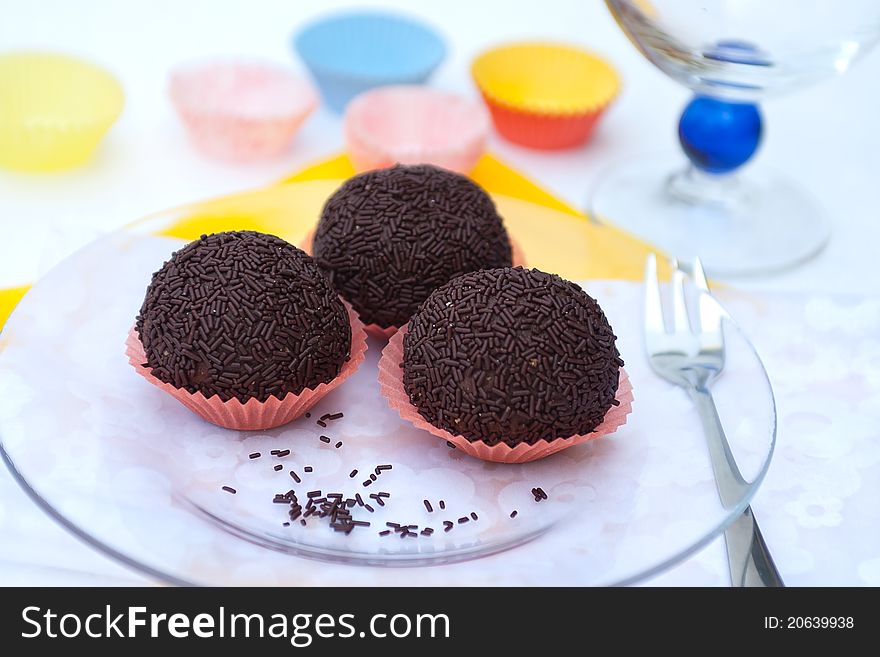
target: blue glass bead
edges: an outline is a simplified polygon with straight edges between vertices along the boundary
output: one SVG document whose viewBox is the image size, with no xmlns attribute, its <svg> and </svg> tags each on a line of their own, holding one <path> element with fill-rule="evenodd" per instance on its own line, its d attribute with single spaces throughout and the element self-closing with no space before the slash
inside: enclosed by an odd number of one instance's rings
<svg viewBox="0 0 880 657">
<path fill-rule="evenodd" d="M 686 106 L 679 123 L 679 138 L 684 151 L 695 167 L 708 173 L 721 174 L 734 170 L 749 160 L 758 148 L 762 131 L 762 119 L 757 105 L 726 101 L 698 95 Z"/>
</svg>

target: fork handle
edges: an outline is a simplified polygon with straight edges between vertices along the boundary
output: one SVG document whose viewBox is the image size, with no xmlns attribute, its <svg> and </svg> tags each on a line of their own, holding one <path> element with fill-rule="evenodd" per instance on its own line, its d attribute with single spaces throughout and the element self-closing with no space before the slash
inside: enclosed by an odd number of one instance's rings
<svg viewBox="0 0 880 657">
<path fill-rule="evenodd" d="M 784 583 L 773 561 L 751 509 L 747 508 L 725 531 L 725 540 L 732 585 L 736 587 L 783 587 Z M 702 422 L 710 453 L 710 457 L 720 498 L 725 507 L 735 506 L 748 485 L 739 471 L 723 430 L 711 392 L 703 385 L 698 384 L 688 389 L 696 406 Z"/>
<path fill-rule="evenodd" d="M 784 583 L 771 556 L 750 507 L 745 510 L 725 531 L 725 539 L 732 585 L 736 587 L 785 587 Z"/>
<path fill-rule="evenodd" d="M 748 486 L 741 474 L 737 466 L 724 432 L 711 392 L 704 385 L 698 384 L 687 388 L 697 408 L 703 427 L 710 455 L 710 459 L 714 474 L 717 487 L 722 504 L 727 508 L 734 506 L 738 503 Z"/>
</svg>

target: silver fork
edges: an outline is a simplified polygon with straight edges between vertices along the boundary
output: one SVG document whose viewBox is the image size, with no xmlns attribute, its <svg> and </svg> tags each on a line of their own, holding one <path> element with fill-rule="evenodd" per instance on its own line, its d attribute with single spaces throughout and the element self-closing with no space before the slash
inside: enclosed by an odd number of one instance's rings
<svg viewBox="0 0 880 657">
<path fill-rule="evenodd" d="M 691 277 L 697 290 L 697 323 L 693 326 L 689 317 L 684 285 L 686 274 L 674 260 L 671 286 L 672 308 L 671 330 L 666 331 L 655 257 L 652 253 L 646 261 L 645 286 L 645 342 L 650 365 L 659 376 L 686 390 L 697 407 L 706 437 L 719 497 L 725 508 L 733 508 L 750 483 L 744 480 L 738 468 L 723 430 L 709 387 L 724 367 L 725 353 L 722 320 L 729 317 L 724 309 L 711 294 L 701 263 L 697 258 L 692 266 Z M 747 508 L 724 532 L 732 585 L 739 586 L 780 587 L 784 584 L 771 557 L 751 509 Z"/>
</svg>

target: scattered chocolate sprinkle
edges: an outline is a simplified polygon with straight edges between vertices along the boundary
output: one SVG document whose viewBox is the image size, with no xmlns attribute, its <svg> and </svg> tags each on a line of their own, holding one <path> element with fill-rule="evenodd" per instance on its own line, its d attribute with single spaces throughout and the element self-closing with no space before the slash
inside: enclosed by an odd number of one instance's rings
<svg viewBox="0 0 880 657">
<path fill-rule="evenodd" d="M 514 518 L 518 515 L 518 511 L 517 510 L 513 510 L 510 514 L 509 518 Z"/>
<path fill-rule="evenodd" d="M 444 527 L 444 532 L 448 532 L 454 527 L 454 523 L 450 521 L 446 520 L 443 521 Z"/>
<path fill-rule="evenodd" d="M 302 526 L 307 526 L 307 523 L 305 519 L 301 519 L 300 522 Z"/>
<path fill-rule="evenodd" d="M 254 459 L 262 457 L 260 452 L 255 452 L 250 454 L 249 455 L 249 459 Z"/>
<path fill-rule="evenodd" d="M 340 419 L 344 417 L 344 415 L 342 412 L 338 412 L 330 415 L 326 418 L 329 420 L 336 421 L 334 420 Z"/>
<path fill-rule="evenodd" d="M 471 512 L 470 515 L 471 519 L 475 521 L 479 520 L 478 519 L 478 515 L 474 512 Z"/>
<path fill-rule="evenodd" d="M 384 492 L 385 491 L 381 491 L 376 493 L 379 497 L 389 498 L 391 497 L 390 493 Z"/>
<path fill-rule="evenodd" d="M 355 498 L 358 505 L 362 507 L 364 506 L 364 502 L 360 494 L 361 493 L 356 493 Z"/>
<path fill-rule="evenodd" d="M 383 530 L 378 533 L 379 536 L 386 536 L 390 534 L 391 532 L 391 530 L 385 529 L 387 530 Z"/>
<path fill-rule="evenodd" d="M 373 479 L 367 479 L 361 484 L 365 487 L 369 486 L 373 483 Z"/>
<path fill-rule="evenodd" d="M 382 464 L 384 465 L 380 465 L 376 466 L 375 470 L 377 475 L 381 474 L 382 471 L 390 470 L 394 467 L 390 464 Z"/>
<path fill-rule="evenodd" d="M 370 480 L 372 481 L 376 481 L 377 479 L 377 478 L 376 474 L 370 474 Z"/>
<path fill-rule="evenodd" d="M 460 517 L 457 522 L 459 523 L 457 524 L 463 524 L 469 522 L 470 518 L 469 518 L 466 516 L 462 517 Z"/>
<path fill-rule="evenodd" d="M 433 534 L 434 532 L 433 528 L 427 527 L 420 531 L 421 535 L 429 536 Z"/>
<path fill-rule="evenodd" d="M 439 506 L 441 510 L 445 510 L 446 509 L 446 505 L 444 500 L 440 500 L 439 502 Z"/>
<path fill-rule="evenodd" d="M 323 435 L 319 437 L 320 441 L 329 444 L 331 441 L 332 440 L 328 437 Z"/>
<path fill-rule="evenodd" d="M 535 501 L 539 501 L 549 499 L 547 494 L 542 488 L 538 487 L 531 490 L 535 498 Z"/>
<path fill-rule="evenodd" d="M 222 489 L 224 491 L 232 494 L 236 494 L 237 490 L 233 488 L 228 486 L 223 486 Z"/>
<path fill-rule="evenodd" d="M 551 274 L 519 267 L 484 270 L 462 275 L 432 293 L 413 316 L 404 339 L 403 380 L 410 401 L 427 421 L 456 435 L 491 446 L 504 442 L 510 446 L 588 433 L 601 423 L 616 397 L 621 360 L 615 344 L 616 339 L 599 305 L 576 285 Z"/>
<path fill-rule="evenodd" d="M 304 470 L 306 473 L 312 473 L 313 471 L 313 467 L 311 466 L 306 466 L 305 465 Z"/>
<path fill-rule="evenodd" d="M 330 413 L 326 413 L 319 418 L 320 421 L 324 421 L 328 420 L 331 416 L 331 414 Z"/>
<path fill-rule="evenodd" d="M 434 509 L 433 508 L 429 500 L 425 499 L 424 498 L 423 503 L 426 509 L 429 513 L 432 513 Z"/>
<path fill-rule="evenodd" d="M 371 513 L 372 513 L 376 510 L 369 504 L 365 504 L 364 507 L 367 510 Z"/>
<path fill-rule="evenodd" d="M 326 428 L 327 426 L 327 425 L 324 421 L 320 420 L 319 420 L 315 423 L 318 425 L 323 428 Z"/>
<path fill-rule="evenodd" d="M 305 416 L 307 419 L 311 417 L 311 413 L 310 412 L 306 412 L 304 416 Z"/>
<path fill-rule="evenodd" d="M 283 466 L 280 464 L 278 464 L 273 467 L 274 471 L 278 471 L 282 470 Z"/>
<path fill-rule="evenodd" d="M 448 447 L 452 449 L 456 449 L 456 445 L 450 441 L 447 440 L 446 443 Z"/>
<path fill-rule="evenodd" d="M 288 527 L 290 526 L 290 522 L 283 522 L 281 526 Z"/>
<path fill-rule="evenodd" d="M 310 491 L 307 493 L 307 497 L 310 498 L 315 498 L 321 496 L 322 491 L 320 489 L 318 490 Z"/>
<path fill-rule="evenodd" d="M 338 449 L 342 447 L 343 443 L 342 441 L 338 441 L 335 445 L 335 448 Z"/>
<path fill-rule="evenodd" d="M 296 483 L 301 483 L 301 479 L 295 471 L 292 470 L 288 472 L 292 479 L 293 478 Z"/>
<path fill-rule="evenodd" d="M 156 378 L 177 388 L 227 401 L 234 398 L 244 403 L 253 398 L 262 402 L 273 396 L 280 399 L 289 393 L 297 394 L 335 378 L 350 355 L 351 331 L 348 315 L 335 290 L 308 255 L 278 237 L 251 231 L 238 231 L 205 235 L 180 249 L 153 275 L 136 321 L 136 330 L 146 353 L 146 363 Z"/>
<path fill-rule="evenodd" d="M 353 478 L 358 474 L 358 470 L 357 469 L 353 469 L 349 474 L 350 479 L 351 478 Z"/>
<path fill-rule="evenodd" d="M 286 449 L 282 450 L 279 450 L 276 455 L 277 457 L 281 458 L 290 455 L 291 451 L 292 450 Z"/>
<path fill-rule="evenodd" d="M 273 456 L 275 456 L 281 451 L 277 449 L 274 449 L 270 451 L 270 455 Z"/>
<path fill-rule="evenodd" d="M 314 239 L 313 251 L 316 263 L 367 324 L 375 323 L 382 327 L 403 326 L 432 290 L 464 272 L 511 265 L 511 249 L 509 239 L 491 198 L 467 177 L 429 165 L 396 166 L 354 176 L 331 196 L 324 206 Z"/>
<path fill-rule="evenodd" d="M 370 494 L 369 497 L 375 500 L 379 505 L 380 506 L 384 507 L 385 503 L 383 499 L 380 495 L 376 494 Z"/>
<path fill-rule="evenodd" d="M 400 524 L 392 522 L 385 522 L 386 526 L 389 527 L 396 529 L 400 528 L 401 527 Z"/>
</svg>

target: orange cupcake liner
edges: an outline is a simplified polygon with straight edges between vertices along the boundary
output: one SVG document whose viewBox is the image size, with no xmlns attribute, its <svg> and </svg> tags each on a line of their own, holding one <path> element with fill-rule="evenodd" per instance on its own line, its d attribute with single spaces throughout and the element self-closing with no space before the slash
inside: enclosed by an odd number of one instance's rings
<svg viewBox="0 0 880 657">
<path fill-rule="evenodd" d="M 543 150 L 558 150 L 576 147 L 587 142 L 591 136 L 605 108 L 586 112 L 567 115 L 543 114 L 515 109 L 493 101 L 490 96 L 483 94 L 497 131 L 505 138 L 514 143 L 531 148 Z"/>
<path fill-rule="evenodd" d="M 487 461 L 513 464 L 534 461 L 568 448 L 612 433 L 625 424 L 632 410 L 633 394 L 632 386 L 626 371 L 621 367 L 618 390 L 616 396 L 619 405 L 610 407 L 601 424 L 593 431 L 587 434 L 555 439 L 551 441 L 541 440 L 531 445 L 521 443 L 512 448 L 503 442 L 490 447 L 480 440 L 472 442 L 460 435 L 455 435 L 428 422 L 410 401 L 403 384 L 403 371 L 400 365 L 404 358 L 403 341 L 408 327 L 403 327 L 389 341 L 382 353 L 379 363 L 379 381 L 381 392 L 391 406 L 402 418 L 415 426 L 453 444 L 468 455 Z"/>
<path fill-rule="evenodd" d="M 355 372 L 364 361 L 367 345 L 363 324 L 349 304 L 345 303 L 352 329 L 350 358 L 343 365 L 338 375 L 328 383 L 322 383 L 312 389 L 306 389 L 298 394 L 289 393 L 282 399 L 272 396 L 263 403 L 253 398 L 244 403 L 235 398 L 223 402 L 217 395 L 207 398 L 201 392 L 191 393 L 160 380 L 152 375 L 152 369 L 143 364 L 147 361 L 144 348 L 134 327 L 130 329 L 126 342 L 126 355 L 133 368 L 150 383 L 169 394 L 190 410 L 207 421 L 225 428 L 237 430 L 265 430 L 283 425 L 305 414 L 323 397 Z"/>
<path fill-rule="evenodd" d="M 480 54 L 472 63 L 471 74 L 490 111 L 495 127 L 501 135 L 510 141 L 531 148 L 550 150 L 576 147 L 588 141 L 600 117 L 616 96 L 620 87 L 619 76 L 609 62 L 597 54 L 573 45 L 558 42 L 526 41 L 497 46 Z"/>
<path fill-rule="evenodd" d="M 374 323 L 364 325 L 364 330 L 371 336 L 382 341 L 386 341 L 396 334 L 399 328 L 394 326 L 384 327 Z M 518 243 L 509 237 L 511 246 L 512 266 L 518 266 L 527 267 L 524 254 Z M 312 256 L 312 248 L 315 231 L 313 227 L 305 236 L 298 246 L 302 250 Z"/>
</svg>

